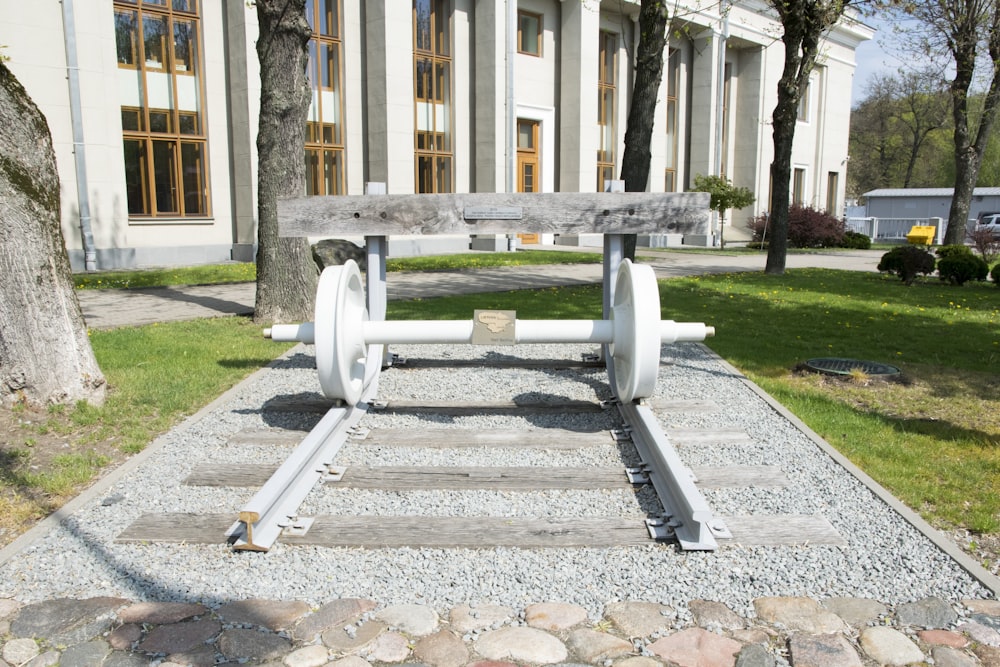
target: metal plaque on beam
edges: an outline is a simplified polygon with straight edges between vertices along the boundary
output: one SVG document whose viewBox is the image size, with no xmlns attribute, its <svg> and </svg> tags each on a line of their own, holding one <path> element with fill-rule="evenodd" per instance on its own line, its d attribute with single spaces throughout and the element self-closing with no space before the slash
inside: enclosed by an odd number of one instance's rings
<svg viewBox="0 0 1000 667">
<path fill-rule="evenodd" d="M 473 329 L 471 343 L 478 345 L 512 345 L 516 343 L 515 333 L 516 321 L 516 311 L 510 310 L 474 310 Z"/>
<path fill-rule="evenodd" d="M 523 218 L 523 212 L 522 207 L 518 206 L 468 206 L 463 209 L 463 216 L 466 221 L 477 220 L 519 220 Z"/>
</svg>

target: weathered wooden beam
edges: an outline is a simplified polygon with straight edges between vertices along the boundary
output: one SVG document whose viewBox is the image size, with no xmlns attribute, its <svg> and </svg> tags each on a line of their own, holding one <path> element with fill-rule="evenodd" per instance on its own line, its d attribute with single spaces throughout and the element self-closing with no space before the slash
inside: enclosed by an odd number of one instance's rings
<svg viewBox="0 0 1000 667">
<path fill-rule="evenodd" d="M 457 548 L 489 548 L 498 546 L 547 548 L 560 547 L 601 547 L 651 544 L 642 519 L 601 517 L 531 519 L 502 517 L 350 516 L 318 516 L 309 532 L 301 536 L 282 536 L 279 541 L 289 544 L 329 547 L 394 548 L 410 547 Z M 736 546 L 795 546 L 826 545 L 843 546 L 848 543 L 822 515 L 722 516 L 734 537 L 722 542 Z M 147 514 L 140 517 L 115 539 L 118 543 L 145 542 L 203 544 L 224 544 L 226 529 L 233 523 L 231 514 Z"/>
<path fill-rule="evenodd" d="M 706 233 L 709 220 L 709 195 L 705 193 L 467 193 L 457 194 L 382 195 L 376 196 L 319 196 L 290 199 L 279 202 L 278 212 L 280 236 L 334 236 L 346 234 L 395 235 L 544 233 L 574 234 L 591 233 Z"/>
</svg>

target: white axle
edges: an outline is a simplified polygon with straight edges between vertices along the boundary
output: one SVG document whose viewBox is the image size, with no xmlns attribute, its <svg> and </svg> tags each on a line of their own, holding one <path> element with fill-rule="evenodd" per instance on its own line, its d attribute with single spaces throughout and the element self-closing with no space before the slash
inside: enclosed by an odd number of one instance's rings
<svg viewBox="0 0 1000 667">
<path fill-rule="evenodd" d="M 368 346 L 387 344 L 470 344 L 473 339 L 474 321 L 368 321 L 360 272 L 356 263 L 350 260 L 345 265 L 324 269 L 316 295 L 315 322 L 292 325 L 276 325 L 264 331 L 264 336 L 280 341 L 296 341 L 316 344 L 316 359 L 320 383 L 325 395 L 355 403 L 360 399 L 366 372 Z M 714 328 L 701 323 L 682 323 L 660 320 L 659 294 L 653 269 L 625 260 L 620 267 L 616 282 L 615 296 L 611 320 L 514 320 L 514 344 L 575 343 L 610 344 L 614 370 L 616 395 L 624 402 L 651 396 L 658 372 L 661 344 L 701 341 L 715 334 Z"/>
<path fill-rule="evenodd" d="M 474 320 L 449 321 L 420 320 L 399 321 L 363 321 L 361 325 L 364 344 L 472 344 Z M 523 320 L 517 319 L 515 327 L 514 344 L 588 343 L 593 344 L 614 344 L 614 320 Z M 701 323 L 679 323 L 671 320 L 659 321 L 661 343 L 701 341 L 714 335 L 714 328 Z M 265 336 L 277 341 L 315 343 L 313 322 L 293 325 L 275 325 L 265 332 Z"/>
</svg>

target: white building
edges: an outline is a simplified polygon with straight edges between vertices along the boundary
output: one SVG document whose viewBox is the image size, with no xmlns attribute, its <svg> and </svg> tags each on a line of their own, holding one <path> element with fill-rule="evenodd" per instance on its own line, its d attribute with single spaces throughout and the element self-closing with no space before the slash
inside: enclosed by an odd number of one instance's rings
<svg viewBox="0 0 1000 667">
<path fill-rule="evenodd" d="M 620 171 L 637 33 L 637 0 L 517 0 L 515 8 L 500 0 L 308 0 L 314 34 L 311 68 L 315 91 L 307 132 L 308 192 L 359 195 L 368 181 L 385 182 L 389 192 L 595 191 Z M 252 259 L 255 240 L 256 123 L 259 95 L 255 9 L 243 1 L 201 0 L 0 0 L 0 39 L 8 65 L 46 115 L 53 137 L 62 183 L 63 229 L 74 268 L 111 268 Z M 729 215 L 737 235 L 749 216 L 768 208 L 772 113 L 782 62 L 779 26 L 763 1 L 743 0 L 737 3 L 681 9 L 667 59 L 655 119 L 649 191 L 683 191 L 697 174 L 721 174 L 757 193 L 755 207 Z M 794 143 L 794 199 L 842 214 L 855 47 L 873 35 L 868 27 L 848 20 L 828 36 L 803 105 Z"/>
</svg>

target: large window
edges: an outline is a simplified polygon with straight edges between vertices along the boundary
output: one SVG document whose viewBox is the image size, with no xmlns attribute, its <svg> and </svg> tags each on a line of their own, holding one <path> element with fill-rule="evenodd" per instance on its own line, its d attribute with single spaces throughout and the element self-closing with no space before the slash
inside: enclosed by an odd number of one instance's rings
<svg viewBox="0 0 1000 667">
<path fill-rule="evenodd" d="M 308 75 L 312 92 L 312 98 L 308 113 L 305 149 L 307 195 L 336 195 L 345 193 L 343 122 L 343 96 L 341 68 L 342 57 L 340 0 L 306 0 L 306 15 L 312 30 L 312 38 L 309 45 L 309 62 Z"/>
<path fill-rule="evenodd" d="M 724 71 L 721 106 L 721 139 L 719 172 L 721 177 L 728 178 L 727 169 L 729 152 L 730 136 L 730 111 L 731 99 L 732 67 L 731 63 L 724 63 Z"/>
<path fill-rule="evenodd" d="M 450 0 L 413 0 L 415 99 L 415 178 L 417 193 L 444 193 L 453 191 L 453 164 L 451 118 L 451 69 Z"/>
<path fill-rule="evenodd" d="M 114 10 L 128 211 L 131 218 L 182 217 L 204 217 L 208 215 L 207 154 L 204 116 L 200 26 L 198 0 L 115 0 Z"/>
<path fill-rule="evenodd" d="M 601 31 L 599 45 L 598 117 L 599 135 L 599 142 L 597 154 L 597 191 L 604 191 L 604 181 L 616 179 L 616 122 L 617 46 L 617 34 Z"/>
</svg>

